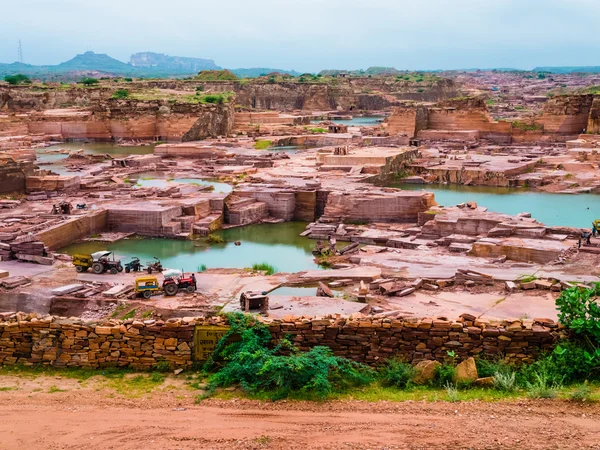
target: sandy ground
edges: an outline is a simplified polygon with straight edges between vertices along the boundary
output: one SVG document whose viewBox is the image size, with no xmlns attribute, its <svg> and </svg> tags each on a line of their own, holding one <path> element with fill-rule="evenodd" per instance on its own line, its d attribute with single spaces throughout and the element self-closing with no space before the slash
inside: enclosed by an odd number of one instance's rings
<svg viewBox="0 0 600 450">
<path fill-rule="evenodd" d="M 58 377 L 43 377 L 31 380 L 3 375 L 0 385 L 18 384 L 18 390 L 0 392 L 0 449 L 187 449 L 196 448 L 219 449 L 483 449 L 509 448 L 514 449 L 567 449 L 600 448 L 600 405 L 582 405 L 556 400 L 525 400 L 488 403 L 475 401 L 458 403 L 438 402 L 380 402 L 336 401 L 321 403 L 299 402 L 281 402 L 273 403 L 244 400 L 206 400 L 196 405 L 193 400 L 195 393 L 169 384 L 157 392 L 137 398 L 124 398 L 88 381 L 84 383 Z M 47 384 L 66 390 L 49 394 Z"/>
</svg>

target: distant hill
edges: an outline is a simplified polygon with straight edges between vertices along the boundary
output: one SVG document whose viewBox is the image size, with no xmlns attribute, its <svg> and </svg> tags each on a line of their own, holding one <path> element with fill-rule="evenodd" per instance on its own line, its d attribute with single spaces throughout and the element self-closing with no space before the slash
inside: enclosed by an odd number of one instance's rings
<svg viewBox="0 0 600 450">
<path fill-rule="evenodd" d="M 270 73 L 277 72 L 283 74 L 289 74 L 295 76 L 301 75 L 302 74 L 293 70 L 288 70 L 269 68 L 240 68 L 238 69 L 230 69 L 231 72 L 239 78 L 255 78 L 266 75 Z"/>
<path fill-rule="evenodd" d="M 169 55 L 150 52 L 142 52 L 131 55 L 129 63 L 132 67 L 159 69 L 162 71 L 171 71 L 179 73 L 194 74 L 204 70 L 219 70 L 222 68 L 215 64 L 213 60 L 187 57 L 169 56 Z"/>
<path fill-rule="evenodd" d="M 535 72 L 546 72 L 559 74 L 578 73 L 600 73 L 600 66 L 558 66 L 554 67 L 550 66 L 548 67 L 537 67 L 532 70 Z"/>
</svg>

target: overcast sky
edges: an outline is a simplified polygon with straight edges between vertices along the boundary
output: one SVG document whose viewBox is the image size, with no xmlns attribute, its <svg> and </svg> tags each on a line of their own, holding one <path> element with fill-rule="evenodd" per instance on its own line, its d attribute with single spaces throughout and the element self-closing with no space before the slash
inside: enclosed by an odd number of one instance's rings
<svg viewBox="0 0 600 450">
<path fill-rule="evenodd" d="M 0 63 L 17 61 L 18 38 L 22 39 L 24 62 L 32 64 L 56 64 L 88 50 L 107 54 L 126 63 L 134 52 L 151 51 L 172 55 L 208 58 L 226 68 L 265 67 L 311 71 L 326 69 L 355 69 L 373 66 L 393 66 L 399 69 L 442 69 L 508 67 L 527 69 L 543 65 L 600 65 L 600 0 L 210 0 L 21 0 L 2 3 L 0 17 Z"/>
</svg>

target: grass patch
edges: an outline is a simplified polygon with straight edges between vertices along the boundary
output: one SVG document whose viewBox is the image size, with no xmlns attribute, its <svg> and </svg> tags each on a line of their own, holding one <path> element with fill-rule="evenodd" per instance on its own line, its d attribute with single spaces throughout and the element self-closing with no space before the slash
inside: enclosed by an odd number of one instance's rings
<svg viewBox="0 0 600 450">
<path fill-rule="evenodd" d="M 6 386 L 8 387 L 0 387 L 0 392 L 12 391 L 13 390 L 18 390 L 18 388 L 16 387 Z"/>
<path fill-rule="evenodd" d="M 61 389 L 54 385 L 51 386 L 49 388 L 48 394 L 49 393 L 53 394 L 51 393 L 65 392 L 65 390 Z"/>
<path fill-rule="evenodd" d="M 277 268 L 272 265 L 265 262 L 261 262 L 263 263 L 256 263 L 252 265 L 252 270 L 255 271 L 264 271 L 266 276 L 267 275 L 272 275 L 276 273 L 277 273 Z"/>
<path fill-rule="evenodd" d="M 121 320 L 125 320 L 133 318 L 135 315 L 137 310 L 138 309 L 134 308 L 122 316 L 121 315 Z"/>
<path fill-rule="evenodd" d="M 257 140 L 254 145 L 254 149 L 259 150 L 265 150 L 272 146 L 272 141 L 268 140 Z"/>
</svg>

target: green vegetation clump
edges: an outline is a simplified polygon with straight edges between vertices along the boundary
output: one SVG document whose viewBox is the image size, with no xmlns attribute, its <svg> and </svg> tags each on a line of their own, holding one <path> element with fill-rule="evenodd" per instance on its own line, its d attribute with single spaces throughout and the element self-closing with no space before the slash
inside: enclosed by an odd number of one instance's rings
<svg viewBox="0 0 600 450">
<path fill-rule="evenodd" d="M 27 84 L 31 84 L 31 81 L 29 77 L 23 74 L 17 74 L 15 75 L 8 75 L 4 77 L 4 79 L 8 84 L 13 85 Z"/>
<path fill-rule="evenodd" d="M 380 371 L 380 377 L 383 386 L 391 386 L 402 389 L 410 387 L 414 385 L 413 381 L 416 374 L 416 369 L 409 363 L 407 363 L 398 359 L 388 359 Z"/>
<path fill-rule="evenodd" d="M 125 89 L 119 88 L 121 89 L 117 89 L 112 95 L 112 98 L 115 99 L 124 99 L 129 97 L 129 91 L 126 89 Z"/>
<path fill-rule="evenodd" d="M 198 270 L 196 271 L 200 272 L 204 272 L 208 269 L 207 268 L 206 264 L 202 264 L 197 268 Z"/>
<path fill-rule="evenodd" d="M 225 242 L 225 240 L 219 235 L 212 233 L 214 234 L 209 234 L 207 238 L 207 242 L 210 244 L 220 244 Z"/>
<path fill-rule="evenodd" d="M 319 127 L 314 128 L 310 128 L 306 127 L 305 129 L 310 132 L 313 133 L 327 133 L 328 131 L 327 129 Z"/>
<path fill-rule="evenodd" d="M 254 148 L 257 150 L 264 150 L 270 147 L 271 147 L 272 143 L 270 140 L 257 140 L 254 145 Z"/>
<path fill-rule="evenodd" d="M 543 128 L 539 125 L 533 122 L 528 123 L 520 121 L 513 121 L 512 123 L 512 127 L 522 131 L 538 131 L 542 129 Z"/>
<path fill-rule="evenodd" d="M 274 400 L 294 396 L 310 399 L 325 399 L 335 393 L 342 392 L 350 387 L 365 385 L 373 381 L 375 377 L 374 371 L 367 366 L 334 355 L 328 347 L 317 346 L 306 352 L 300 352 L 288 338 L 284 339 L 275 346 L 271 345 L 272 337 L 268 327 L 257 320 L 254 316 L 234 313 L 227 315 L 230 329 L 219 342 L 212 357 L 205 366 L 205 370 L 212 371 L 216 370 L 209 378 L 207 389 L 208 396 L 218 388 L 238 385 L 247 394 Z M 238 338 L 232 341 L 233 335 Z"/>
<path fill-rule="evenodd" d="M 229 70 L 204 70 L 199 72 L 196 78 L 197 80 L 208 81 L 233 81 L 238 80 L 238 77 Z"/>
<path fill-rule="evenodd" d="M 272 265 L 267 263 L 268 262 L 265 262 L 261 263 L 256 263 L 252 265 L 252 270 L 255 271 L 264 271 L 266 275 L 272 275 L 276 273 L 277 273 L 277 269 Z"/>
<path fill-rule="evenodd" d="M 86 86 L 89 86 L 99 84 L 99 80 L 95 78 L 89 77 L 85 77 L 79 82 L 82 84 Z"/>
</svg>

